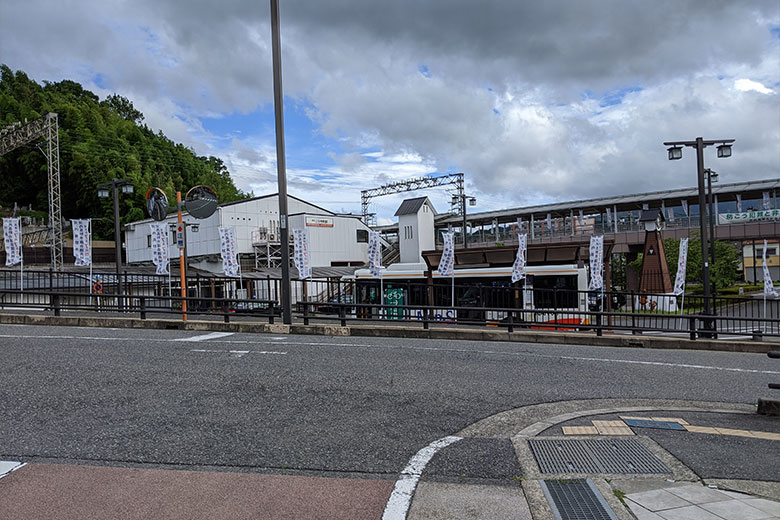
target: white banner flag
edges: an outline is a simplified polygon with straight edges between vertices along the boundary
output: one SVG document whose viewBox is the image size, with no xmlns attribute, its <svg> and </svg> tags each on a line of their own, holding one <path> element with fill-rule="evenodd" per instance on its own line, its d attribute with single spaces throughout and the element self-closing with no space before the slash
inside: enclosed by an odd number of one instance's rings
<svg viewBox="0 0 780 520">
<path fill-rule="evenodd" d="M 226 276 L 235 277 L 239 277 L 239 264 L 237 259 L 238 251 L 235 235 L 235 228 L 220 227 L 219 230 L 221 246 L 220 244 L 223 269 Z"/>
<path fill-rule="evenodd" d="M 737 212 L 740 213 L 742 212 L 742 196 L 739 194 L 736 195 L 737 199 Z"/>
<path fill-rule="evenodd" d="M 73 253 L 75 260 L 74 264 L 77 266 L 86 266 L 91 265 L 92 261 L 91 233 L 90 228 L 90 219 L 72 219 L 73 243 Z"/>
<path fill-rule="evenodd" d="M 767 210 L 771 209 L 771 203 L 770 194 L 768 191 L 764 191 L 763 194 L 763 210 Z"/>
<path fill-rule="evenodd" d="M 770 273 L 769 268 L 767 264 L 767 250 L 768 242 L 765 238 L 764 242 L 764 246 L 762 256 L 763 269 L 764 285 L 764 294 L 767 296 L 778 297 L 778 292 L 774 287 L 772 282 Z"/>
<path fill-rule="evenodd" d="M 608 225 L 610 224 L 612 219 L 611 210 L 610 208 L 606 208 L 606 221 Z"/>
<path fill-rule="evenodd" d="M 518 234 L 518 249 L 515 261 L 514 260 L 512 271 L 512 276 L 511 278 L 512 282 L 516 282 L 526 277 L 527 251 L 527 234 Z"/>
<path fill-rule="evenodd" d="M 674 208 L 668 208 L 667 211 L 668 219 L 670 222 L 674 222 L 675 219 Z"/>
<path fill-rule="evenodd" d="M 551 214 L 549 213 L 547 213 L 546 219 L 546 223 L 548 231 L 551 231 L 552 229 L 552 221 Z"/>
<path fill-rule="evenodd" d="M 681 203 L 684 213 L 686 217 L 689 215 L 688 211 L 688 204 L 686 200 L 682 200 Z"/>
<path fill-rule="evenodd" d="M 308 247 L 308 230 L 304 228 L 305 229 L 293 229 L 294 241 L 294 263 L 299 273 L 299 279 L 307 279 L 312 277 L 312 272 L 310 262 Z"/>
<path fill-rule="evenodd" d="M 642 206 L 642 208 L 644 211 L 649 210 L 649 204 L 647 203 L 643 203 Z"/>
<path fill-rule="evenodd" d="M 6 266 L 12 266 L 22 262 L 22 247 L 21 218 L 3 218 L 3 225 L 4 247 L 6 255 Z"/>
<path fill-rule="evenodd" d="M 369 231 L 368 254 L 369 268 L 372 275 L 374 277 L 380 278 L 382 276 L 381 265 L 381 251 L 380 232 Z"/>
<path fill-rule="evenodd" d="M 580 227 L 584 226 L 584 214 L 582 209 L 579 210 L 578 220 L 578 224 Z"/>
<path fill-rule="evenodd" d="M 591 277 L 589 286 L 589 290 L 603 289 L 603 236 L 590 236 L 589 258 L 590 272 Z"/>
<path fill-rule="evenodd" d="M 444 245 L 442 255 L 437 270 L 439 276 L 454 276 L 454 231 L 450 231 L 443 233 Z"/>
<path fill-rule="evenodd" d="M 677 271 L 673 293 L 673 294 L 678 296 L 683 294 L 685 288 L 687 264 L 688 238 L 681 238 L 679 246 L 679 250 Z"/>
<path fill-rule="evenodd" d="M 167 223 L 156 222 L 158 223 L 150 223 L 151 236 L 152 258 L 153 263 L 156 267 L 156 275 L 162 275 L 169 274 L 169 264 L 168 227 Z"/>
</svg>

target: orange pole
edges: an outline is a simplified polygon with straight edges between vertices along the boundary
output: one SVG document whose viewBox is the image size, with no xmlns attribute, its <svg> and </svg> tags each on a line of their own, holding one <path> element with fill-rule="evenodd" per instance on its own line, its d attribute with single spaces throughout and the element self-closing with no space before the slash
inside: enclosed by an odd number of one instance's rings
<svg viewBox="0 0 780 520">
<path fill-rule="evenodd" d="M 186 299 L 187 295 L 186 276 L 185 265 L 184 248 L 180 246 L 180 272 L 181 286 L 182 308 L 182 319 L 185 323 L 187 320 L 187 304 Z M 177 207 L 178 227 L 182 229 L 182 233 L 186 232 L 183 226 L 183 219 L 181 207 L 182 200 L 180 190 L 176 192 L 177 199 Z"/>
</svg>

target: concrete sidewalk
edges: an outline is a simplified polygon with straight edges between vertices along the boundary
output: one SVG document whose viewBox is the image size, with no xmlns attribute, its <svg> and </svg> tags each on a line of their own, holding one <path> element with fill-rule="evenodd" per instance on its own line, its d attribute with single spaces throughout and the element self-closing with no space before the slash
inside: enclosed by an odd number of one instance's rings
<svg viewBox="0 0 780 520">
<path fill-rule="evenodd" d="M 475 465 L 456 452 L 457 443 L 440 451 L 423 474 L 409 511 L 409 520 L 454 520 L 484 518 L 530 519 L 539 520 L 594 518 L 665 520 L 780 520 L 780 418 L 756 415 L 754 406 L 721 403 L 626 400 L 605 400 L 542 404 L 505 412 L 481 421 L 457 434 L 473 447 L 490 443 L 496 446 L 508 438 L 514 450 L 502 452 L 505 457 L 513 457 L 517 463 L 511 471 L 487 473 L 488 479 L 468 478 Z M 565 447 L 569 441 L 593 451 L 593 441 L 614 445 L 616 440 L 634 442 L 667 469 L 661 472 L 624 471 L 617 473 L 575 471 L 578 463 L 576 454 L 565 455 L 570 471 L 544 472 L 530 443 L 542 441 Z M 566 507 L 559 511 L 545 488 L 550 484 L 578 484 L 591 481 L 606 506 L 606 516 L 566 516 Z M 619 417 L 633 417 L 650 427 L 629 427 Z M 669 421 L 686 422 L 689 428 L 665 429 Z M 446 474 L 438 470 L 449 464 L 451 469 Z M 625 462 L 641 462 L 642 454 L 636 454 L 637 459 Z M 484 461 L 495 466 L 503 461 Z"/>
</svg>

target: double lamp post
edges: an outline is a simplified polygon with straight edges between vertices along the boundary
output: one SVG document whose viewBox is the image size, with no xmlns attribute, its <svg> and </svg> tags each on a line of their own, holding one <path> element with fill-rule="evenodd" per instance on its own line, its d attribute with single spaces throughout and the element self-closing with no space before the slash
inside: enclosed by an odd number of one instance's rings
<svg viewBox="0 0 780 520">
<path fill-rule="evenodd" d="M 123 308 L 121 297 L 123 293 L 122 289 L 121 276 L 122 257 L 119 210 L 119 189 L 124 194 L 134 194 L 134 188 L 130 179 L 117 179 L 115 178 L 108 182 L 98 184 L 98 198 L 106 198 L 110 197 L 109 190 L 113 191 L 114 226 L 115 254 L 117 293 L 119 295 L 118 306 L 120 310 Z"/>
<path fill-rule="evenodd" d="M 710 189 L 713 171 L 704 169 L 704 160 L 703 153 L 705 148 L 709 146 L 717 146 L 717 158 L 727 158 L 731 156 L 731 149 L 734 139 L 705 140 L 698 136 L 694 141 L 686 141 L 664 142 L 664 146 L 668 146 L 668 160 L 678 160 L 682 158 L 682 146 L 696 148 L 697 161 L 698 195 L 703 272 L 704 314 L 709 317 L 713 315 L 712 297 L 710 281 L 710 263 L 708 259 L 708 230 L 704 216 L 706 207 L 705 172 L 710 180 Z M 705 318 L 703 328 L 708 331 L 714 331 L 714 321 L 710 318 Z M 710 332 L 701 335 L 705 337 L 712 337 L 715 332 Z M 711 206 L 709 213 L 710 222 L 714 218 Z M 709 238 L 714 243 L 714 233 Z M 710 231 L 715 231 L 711 224 Z M 712 260 L 714 263 L 714 248 Z"/>
</svg>

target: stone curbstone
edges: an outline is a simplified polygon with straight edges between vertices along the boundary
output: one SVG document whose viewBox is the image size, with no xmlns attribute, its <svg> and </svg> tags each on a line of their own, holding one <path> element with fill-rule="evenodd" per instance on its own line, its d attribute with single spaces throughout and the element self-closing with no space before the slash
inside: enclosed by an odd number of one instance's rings
<svg viewBox="0 0 780 520">
<path fill-rule="evenodd" d="M 28 315 L 18 314 L 0 314 L 0 323 L 11 324 L 158 329 L 285 334 L 308 334 L 332 336 L 385 337 L 445 340 L 491 341 L 541 344 L 620 347 L 629 348 L 706 350 L 727 352 L 766 353 L 777 348 L 775 343 L 751 341 L 735 341 L 704 339 L 692 340 L 685 338 L 611 335 L 607 334 L 602 336 L 548 331 L 516 331 L 451 328 L 429 328 L 400 326 L 354 325 L 344 327 L 326 324 L 294 325 L 237 322 L 225 323 L 214 321 L 183 321 L 163 319 L 152 319 L 142 320 L 138 318 Z"/>
</svg>

